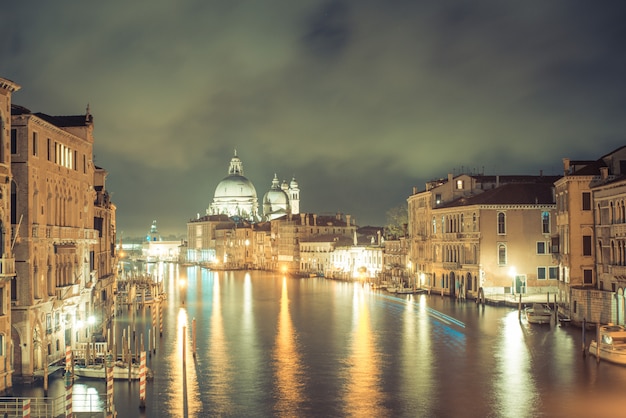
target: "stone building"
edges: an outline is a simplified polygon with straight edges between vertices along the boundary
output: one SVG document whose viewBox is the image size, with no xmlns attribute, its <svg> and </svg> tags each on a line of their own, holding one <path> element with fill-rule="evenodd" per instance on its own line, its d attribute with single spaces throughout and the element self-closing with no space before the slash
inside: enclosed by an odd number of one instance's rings
<svg viewBox="0 0 626 418">
<path fill-rule="evenodd" d="M 114 212 L 104 188 L 104 174 L 93 165 L 93 119 L 88 108 L 84 115 L 72 116 L 52 116 L 12 105 L 12 137 L 16 139 L 11 162 L 14 179 L 12 195 L 12 226 L 16 230 L 15 253 L 17 274 L 12 284 L 11 300 L 13 320 L 14 377 L 29 382 L 38 374 L 46 374 L 48 366 L 64 358 L 66 346 L 89 340 L 94 330 L 97 312 L 92 301 L 92 290 L 102 276 L 108 284 L 98 285 L 99 293 L 98 301 L 110 303 L 112 285 L 109 280 L 114 274 Z"/>
<path fill-rule="evenodd" d="M 557 204 L 557 230 L 553 238 L 553 254 L 560 270 L 560 309 L 575 322 L 624 322 L 624 301 L 623 296 L 626 283 L 624 279 L 624 223 L 626 219 L 624 215 L 624 194 L 623 177 L 626 172 L 626 146 L 622 146 L 596 160 L 577 160 L 563 159 L 564 176 L 555 183 Z"/>
<path fill-rule="evenodd" d="M 505 184 L 474 196 L 459 198 L 432 211 L 430 240 L 432 251 L 432 260 L 426 286 L 438 292 L 461 298 L 478 297 L 480 292 L 491 294 L 518 294 L 557 293 L 558 269 L 550 254 L 550 238 L 554 231 L 555 205 L 553 191 L 552 178 L 537 177 L 534 182 L 519 182 Z"/>
<path fill-rule="evenodd" d="M 466 297 L 476 296 L 481 286 L 489 286 L 493 292 L 513 292 L 517 289 L 533 290 L 520 283 L 528 278 L 550 272 L 550 263 L 544 259 L 549 252 L 549 240 L 539 226 L 532 231 L 532 239 L 526 236 L 526 243 L 511 241 L 518 238 L 510 229 L 497 231 L 498 221 L 504 221 L 500 225 L 515 228 L 528 217 L 532 223 L 542 225 L 542 212 L 555 210 L 543 190 L 542 199 L 535 202 L 534 195 L 522 202 L 511 194 L 511 188 L 502 188 L 507 185 L 526 185 L 521 188 L 527 190 L 529 184 L 542 184 L 549 189 L 558 176 L 503 175 L 495 176 L 461 174 L 455 177 L 450 173 L 447 178 L 427 182 L 425 190 L 418 193 L 416 188 L 408 199 L 409 231 L 409 262 L 419 284 L 453 296 Z M 525 248 L 532 261 L 512 264 L 510 247 Z M 511 267 L 515 267 L 520 277 L 514 280 Z M 490 272 L 482 265 L 489 265 Z M 483 198 L 479 197 L 486 193 L 491 193 Z M 541 260 L 533 260 L 540 255 Z M 538 248 L 542 242 L 542 250 Z"/>
<path fill-rule="evenodd" d="M 20 89 L 20 86 L 9 80 L 0 77 L 0 235 L 0 368 L 0 393 L 3 393 L 12 386 L 13 358 L 13 345 L 11 341 L 12 330 L 11 325 L 12 320 L 11 311 L 11 284 L 15 283 L 15 262 L 13 250 L 13 246 L 15 239 L 14 230 L 11 225 L 15 215 L 12 211 L 11 201 L 14 196 L 14 184 L 11 167 L 11 155 L 17 141 L 11 130 L 11 108 L 12 94 Z"/>
</svg>

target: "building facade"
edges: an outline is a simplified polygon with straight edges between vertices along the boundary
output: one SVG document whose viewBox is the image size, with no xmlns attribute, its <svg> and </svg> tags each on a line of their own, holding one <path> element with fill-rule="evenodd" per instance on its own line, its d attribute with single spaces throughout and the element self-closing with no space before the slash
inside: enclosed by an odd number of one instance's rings
<svg viewBox="0 0 626 418">
<path fill-rule="evenodd" d="M 13 357 L 14 349 L 12 339 L 11 288 L 15 281 L 15 262 L 13 249 L 15 240 L 15 233 L 12 227 L 12 219 L 16 218 L 13 209 L 12 200 L 15 196 L 15 185 L 12 173 L 11 164 L 12 151 L 16 145 L 16 140 L 11 129 L 11 105 L 13 93 L 19 90 L 20 86 L 9 80 L 0 77 L 0 234 L 0 368 L 0 393 L 4 393 L 12 386 L 13 364 Z"/>
<path fill-rule="evenodd" d="M 92 335 L 95 311 L 92 300 L 92 291 L 100 276 L 109 277 L 113 274 L 114 240 L 111 230 L 114 226 L 114 212 L 101 189 L 102 203 L 97 213 L 96 169 L 93 164 L 93 118 L 88 109 L 84 115 L 72 116 L 50 116 L 13 105 L 11 128 L 16 143 L 11 163 L 14 176 L 13 213 L 12 225 L 16 232 L 15 254 L 16 260 L 16 276 L 12 285 L 11 303 L 13 319 L 14 377 L 29 382 L 38 374 L 46 375 L 48 366 L 64 358 L 66 346 L 90 340 Z M 98 266 L 104 270 L 98 273 Z"/>
</svg>

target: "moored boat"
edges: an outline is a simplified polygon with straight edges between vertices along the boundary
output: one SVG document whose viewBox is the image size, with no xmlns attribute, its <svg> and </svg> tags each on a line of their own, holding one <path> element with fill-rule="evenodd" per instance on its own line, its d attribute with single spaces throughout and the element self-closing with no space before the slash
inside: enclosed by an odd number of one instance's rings
<svg viewBox="0 0 626 418">
<path fill-rule="evenodd" d="M 626 327 L 619 325 L 608 324 L 606 325 L 601 325 L 598 331 L 600 344 L 599 342 L 599 346 L 597 340 L 592 340 L 588 350 L 589 354 L 596 356 L 600 359 L 617 364 L 626 365 Z"/>
<path fill-rule="evenodd" d="M 74 366 L 74 374 L 78 377 L 85 378 L 104 379 L 106 376 L 106 372 L 104 364 L 97 364 L 88 366 L 78 365 Z M 113 368 L 113 375 L 114 379 L 129 379 L 129 370 L 127 364 L 121 363 L 118 362 Z M 130 380 L 140 380 L 140 368 L 138 364 L 133 364 L 130 371 Z M 152 378 L 152 371 L 146 366 L 146 378 Z"/>
<path fill-rule="evenodd" d="M 531 307 L 525 308 L 525 313 L 528 323 L 533 324 L 549 324 L 552 319 L 552 312 L 551 308 L 547 305 L 542 304 L 538 303 L 533 303 Z"/>
</svg>

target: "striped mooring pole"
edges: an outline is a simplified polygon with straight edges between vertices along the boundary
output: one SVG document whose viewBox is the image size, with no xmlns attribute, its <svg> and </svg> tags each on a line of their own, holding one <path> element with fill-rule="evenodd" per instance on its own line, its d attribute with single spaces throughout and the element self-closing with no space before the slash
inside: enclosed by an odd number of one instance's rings
<svg viewBox="0 0 626 418">
<path fill-rule="evenodd" d="M 65 371 L 68 372 L 72 373 L 73 372 L 72 363 L 72 351 L 71 346 L 66 346 L 66 350 L 65 367 Z"/>
<path fill-rule="evenodd" d="M 146 408 L 146 352 L 142 351 L 140 355 L 140 378 L 139 401 L 139 408 L 143 410 Z"/>
<path fill-rule="evenodd" d="M 73 414 L 72 401 L 72 388 L 73 388 L 71 372 L 66 371 L 64 376 L 65 380 L 65 418 L 72 418 Z"/>
<path fill-rule="evenodd" d="M 107 417 L 114 417 L 115 415 L 113 386 L 114 378 L 114 364 L 113 357 L 110 351 L 106 356 L 106 388 L 107 400 L 106 404 L 107 410 Z M 130 362 L 129 365 L 130 368 Z"/>
<path fill-rule="evenodd" d="M 31 416 L 31 410 L 30 403 L 30 399 L 24 399 L 23 403 L 22 404 L 22 417 L 25 418 L 30 418 Z"/>
</svg>

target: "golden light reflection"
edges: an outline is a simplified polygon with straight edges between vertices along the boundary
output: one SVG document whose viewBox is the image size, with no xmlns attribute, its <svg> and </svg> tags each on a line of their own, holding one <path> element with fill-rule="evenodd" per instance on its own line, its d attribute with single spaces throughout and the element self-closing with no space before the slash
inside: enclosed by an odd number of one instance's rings
<svg viewBox="0 0 626 418">
<path fill-rule="evenodd" d="M 221 416 L 230 415 L 232 411 L 233 400 L 230 395 L 231 386 L 233 378 L 233 369 L 227 340 L 225 333 L 222 311 L 221 301 L 220 282 L 219 277 L 215 274 L 213 284 L 212 296 L 211 330 L 208 345 L 209 352 L 204 356 L 209 360 L 211 373 L 210 380 L 205 387 L 210 385 L 211 395 L 211 408 L 216 416 Z"/>
<path fill-rule="evenodd" d="M 413 388 L 416 403 L 419 405 L 419 410 L 424 411 L 432 410 L 433 393 L 435 386 L 433 379 L 433 368 L 427 366 L 433 363 L 431 328 L 424 294 L 417 297 L 409 295 L 404 313 L 404 330 L 402 340 L 402 346 L 403 380 L 405 387 Z M 420 372 L 415 374 L 415 368 L 419 368 Z M 422 303 L 417 302 L 422 299 Z"/>
<path fill-rule="evenodd" d="M 304 387 L 303 376 L 300 356 L 297 348 L 296 337 L 289 310 L 289 302 L 287 288 L 287 279 L 283 276 L 282 283 L 282 289 L 280 303 L 280 309 L 274 356 L 274 360 L 276 367 L 276 378 L 277 400 L 276 411 L 279 416 L 294 416 L 304 399 L 303 391 Z"/>
<path fill-rule="evenodd" d="M 180 417 L 197 416 L 201 409 L 201 402 L 199 396 L 198 378 L 197 378 L 191 350 L 191 344 L 189 324 L 187 313 L 185 309 L 180 308 L 177 315 L 176 350 L 173 350 L 167 361 L 170 367 L 172 379 L 171 378 L 167 393 L 168 399 L 167 404 L 172 416 Z"/>
<path fill-rule="evenodd" d="M 346 411 L 349 416 L 370 416 L 375 417 L 388 416 L 389 414 L 383 404 L 384 399 L 380 385 L 381 378 L 380 355 L 375 348 L 375 338 L 372 332 L 369 308 L 365 297 L 366 293 L 360 284 L 355 284 L 353 300 L 353 331 L 351 337 L 351 354 L 348 360 L 348 375 L 346 392 L 344 397 L 346 404 Z"/>
<path fill-rule="evenodd" d="M 519 417 L 528 412 L 529 405 L 533 405 L 538 400 L 537 388 L 530 373 L 530 367 L 532 353 L 525 342 L 524 330 L 520 325 L 517 311 L 510 314 L 503 318 L 503 336 L 501 344 L 495 348 L 496 366 L 499 372 L 493 375 L 500 376 L 494 383 L 497 400 L 497 410 L 500 417 Z"/>
</svg>

